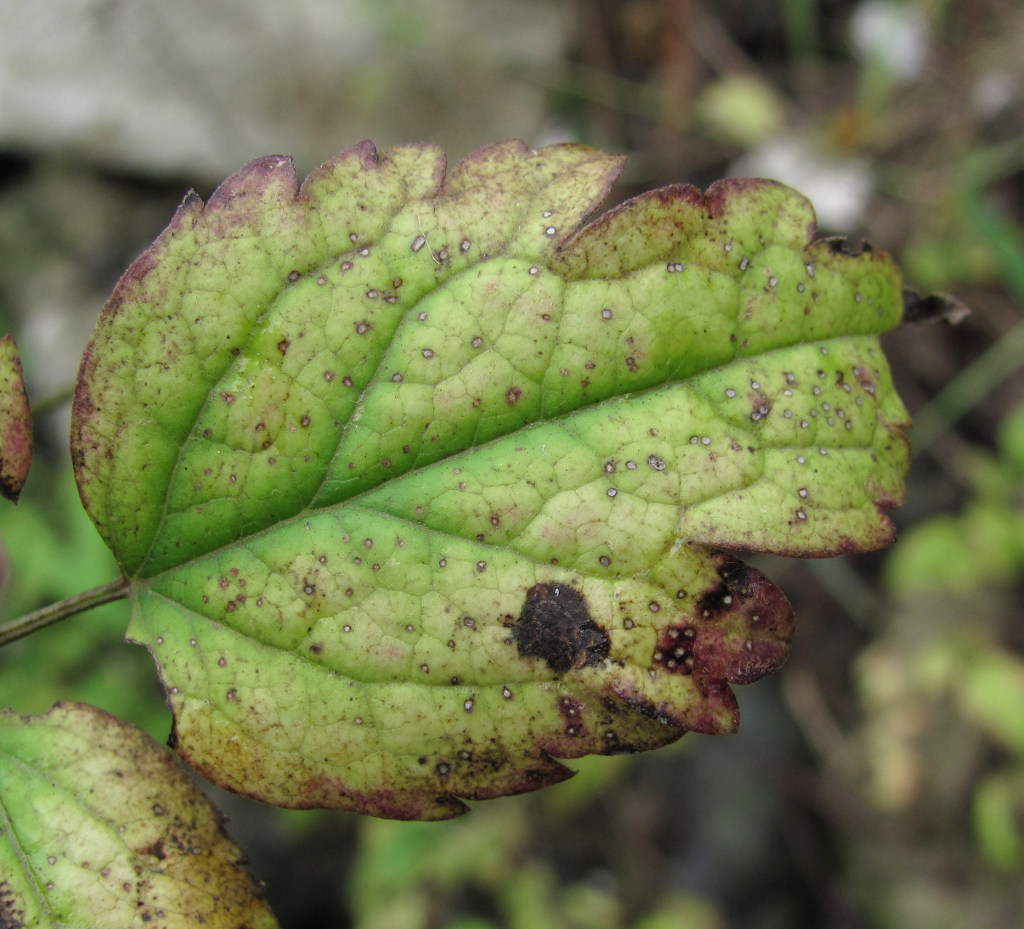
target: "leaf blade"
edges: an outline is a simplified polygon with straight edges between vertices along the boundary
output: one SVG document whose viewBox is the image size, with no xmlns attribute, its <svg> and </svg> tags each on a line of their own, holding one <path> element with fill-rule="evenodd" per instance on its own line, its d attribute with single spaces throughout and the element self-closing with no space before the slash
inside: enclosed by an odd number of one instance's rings
<svg viewBox="0 0 1024 929">
<path fill-rule="evenodd" d="M 165 234 L 117 285 L 83 365 L 75 411 L 75 449 L 83 500 L 132 580 L 136 608 L 128 635 L 153 651 L 169 694 L 179 753 L 219 784 L 286 806 L 329 805 L 402 818 L 443 818 L 463 811 L 462 801 L 530 789 L 568 776 L 557 759 L 657 747 L 688 731 L 731 732 L 739 718 L 731 683 L 747 683 L 782 665 L 793 631 L 792 610 L 774 585 L 721 550 L 751 549 L 820 556 L 884 545 L 892 531 L 883 510 L 901 502 L 907 421 L 876 339 L 900 320 L 902 281 L 889 256 L 813 241 L 814 215 L 806 199 L 774 182 L 725 180 L 703 194 L 685 185 L 649 193 L 581 227 L 621 168 L 621 160 L 575 145 L 531 151 L 510 142 L 479 151 L 446 172 L 438 150 L 416 145 L 378 154 L 365 143 L 323 166 L 298 190 L 286 159 L 260 159 L 225 182 L 207 205 L 188 199 Z M 186 325 L 213 316 L 219 345 Z M 167 393 L 181 386 L 183 400 L 167 412 Z"/>
<path fill-rule="evenodd" d="M 4 787 L 0 811 L 5 825 L 0 840 L 0 871 L 4 876 L 0 915 L 8 925 L 120 927 L 153 920 L 169 927 L 195 925 L 277 927 L 257 885 L 242 867 L 242 855 L 224 833 L 220 816 L 165 750 L 143 732 L 85 704 L 59 704 L 42 716 L 23 717 L 8 710 L 0 711 L 0 766 Z"/>
</svg>

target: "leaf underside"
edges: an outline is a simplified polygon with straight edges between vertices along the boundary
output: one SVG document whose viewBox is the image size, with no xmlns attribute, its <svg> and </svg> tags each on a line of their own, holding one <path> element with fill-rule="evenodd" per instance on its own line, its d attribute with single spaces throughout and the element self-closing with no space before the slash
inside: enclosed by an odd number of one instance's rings
<svg viewBox="0 0 1024 929">
<path fill-rule="evenodd" d="M 31 464 L 33 451 L 32 419 L 19 354 L 12 335 L 8 334 L 0 338 L 0 495 L 16 503 L 27 479 Z"/>
<path fill-rule="evenodd" d="M 902 280 L 888 255 L 814 240 L 814 211 L 802 196 L 775 182 L 731 179 L 702 192 L 684 184 L 649 192 L 584 225 L 622 168 L 621 159 L 575 144 L 531 150 L 516 142 L 481 149 L 446 172 L 443 154 L 428 145 L 378 151 L 365 142 L 317 169 L 298 190 L 289 158 L 260 158 L 224 182 L 207 203 L 189 195 L 163 234 L 118 283 L 85 353 L 74 406 L 72 449 L 82 500 L 133 586 L 131 637 L 156 657 L 176 719 L 172 741 L 191 764 L 220 785 L 287 807 L 329 806 L 400 818 L 444 818 L 464 811 L 463 800 L 520 792 L 558 781 L 572 773 L 555 759 L 654 748 L 688 731 L 729 732 L 739 724 L 732 684 L 750 682 L 782 665 L 794 627 L 790 605 L 770 581 L 729 554 L 732 549 L 821 556 L 884 546 L 893 532 L 883 510 L 901 503 L 908 422 L 876 337 L 900 321 Z"/>
<path fill-rule="evenodd" d="M 216 929 L 274 929 L 277 925 L 259 888 L 244 869 L 240 851 L 224 834 L 220 815 L 167 751 L 142 731 L 95 708 L 79 704 L 58 704 L 47 714 L 25 718 L 5 709 L 0 714 L 0 927 L 58 927 L 81 926 L 109 929 L 146 925 L 182 929 L 203 925 Z"/>
</svg>

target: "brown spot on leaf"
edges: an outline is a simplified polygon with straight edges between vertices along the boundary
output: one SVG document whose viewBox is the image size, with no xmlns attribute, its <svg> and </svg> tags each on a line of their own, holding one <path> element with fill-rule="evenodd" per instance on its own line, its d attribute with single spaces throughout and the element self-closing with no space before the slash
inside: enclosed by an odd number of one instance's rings
<svg viewBox="0 0 1024 929">
<path fill-rule="evenodd" d="M 505 396 L 506 402 L 511 406 L 516 405 L 520 398 L 523 392 L 520 387 L 513 385 L 506 391 Z"/>
<path fill-rule="evenodd" d="M 519 655 L 524 658 L 542 658 L 555 673 L 563 674 L 568 671 L 599 664 L 609 655 L 609 636 L 590 616 L 585 598 L 571 586 L 539 582 L 528 590 L 521 614 L 512 629 Z"/>
</svg>

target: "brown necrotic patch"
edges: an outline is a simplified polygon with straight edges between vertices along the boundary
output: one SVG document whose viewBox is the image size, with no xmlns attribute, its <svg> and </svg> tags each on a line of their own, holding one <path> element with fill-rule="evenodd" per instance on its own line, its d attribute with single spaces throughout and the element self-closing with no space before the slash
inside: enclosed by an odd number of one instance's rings
<svg viewBox="0 0 1024 929">
<path fill-rule="evenodd" d="M 542 658 L 555 673 L 563 674 L 568 671 L 599 664 L 609 655 L 609 636 L 590 616 L 585 598 L 572 586 L 544 583 L 539 583 L 528 589 L 521 614 L 512 627 L 513 636 L 520 656 L 524 658 Z"/>
<path fill-rule="evenodd" d="M 670 649 L 667 640 L 659 643 L 665 656 L 675 656 L 676 649 L 683 648 L 683 668 L 688 664 L 693 673 L 709 680 L 723 679 L 733 683 L 750 683 L 778 669 L 784 663 L 796 626 L 792 608 L 783 593 L 762 573 L 729 556 L 719 555 L 717 566 L 720 581 L 696 599 L 692 626 L 681 626 L 674 639 L 684 641 Z M 678 664 L 674 670 L 683 670 Z"/>
</svg>

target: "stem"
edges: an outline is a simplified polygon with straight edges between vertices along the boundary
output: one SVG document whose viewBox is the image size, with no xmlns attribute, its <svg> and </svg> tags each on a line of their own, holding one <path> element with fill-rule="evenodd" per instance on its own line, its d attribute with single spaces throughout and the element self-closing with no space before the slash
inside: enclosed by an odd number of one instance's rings
<svg viewBox="0 0 1024 929">
<path fill-rule="evenodd" d="M 60 389 L 60 390 L 32 403 L 32 412 L 34 416 L 41 417 L 61 408 L 67 404 L 73 399 L 75 391 L 74 385 Z"/>
<path fill-rule="evenodd" d="M 111 582 L 71 596 L 63 600 L 27 614 L 0 626 L 0 648 L 33 632 L 79 613 L 105 604 L 126 597 L 131 583 L 126 579 L 120 578 Z"/>
<path fill-rule="evenodd" d="M 1024 350 L 1024 321 L 1017 324 L 981 355 L 967 366 L 923 407 L 916 412 L 912 439 L 915 452 L 919 453 L 931 447 L 953 423 L 980 403 L 994 388 L 1020 368 Z"/>
</svg>

